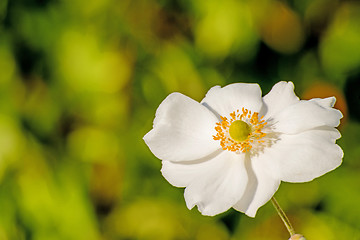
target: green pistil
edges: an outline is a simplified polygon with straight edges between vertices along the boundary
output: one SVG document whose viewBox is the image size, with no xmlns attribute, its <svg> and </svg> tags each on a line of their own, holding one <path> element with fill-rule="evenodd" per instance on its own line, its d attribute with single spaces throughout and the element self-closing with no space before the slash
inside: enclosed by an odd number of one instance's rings
<svg viewBox="0 0 360 240">
<path fill-rule="evenodd" d="M 230 136 L 233 140 L 241 142 L 242 141 L 246 140 L 249 135 L 251 131 L 251 129 L 249 125 L 245 122 L 240 120 L 235 120 L 237 121 L 232 122 L 230 126 L 229 131 Z"/>
</svg>

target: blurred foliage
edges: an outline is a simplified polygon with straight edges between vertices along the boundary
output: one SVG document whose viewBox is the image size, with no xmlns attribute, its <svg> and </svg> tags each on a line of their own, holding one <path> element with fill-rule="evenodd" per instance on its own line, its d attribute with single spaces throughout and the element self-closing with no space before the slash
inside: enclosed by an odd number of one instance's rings
<svg viewBox="0 0 360 240">
<path fill-rule="evenodd" d="M 345 151 L 344 163 L 340 168 L 310 183 L 298 184 L 282 184 L 276 196 L 288 214 L 298 232 L 312 239 L 360 239 L 360 184 L 360 70 L 360 3 L 355 1 L 325 0 L 298 0 L 288 1 L 260 0 L 256 1 L 244 0 L 206 1 L 172 0 L 0 0 L 0 239 L 95 239 L 99 240 L 122 239 L 207 239 L 288 239 L 288 234 L 270 203 L 261 208 L 254 220 L 233 210 L 212 218 L 203 216 L 195 210 L 187 211 L 181 190 L 170 186 L 160 174 L 161 163 L 150 152 L 142 140 L 143 135 L 150 130 L 156 108 L 169 93 L 178 91 L 200 101 L 211 86 L 239 82 L 258 82 L 266 94 L 273 84 L 281 80 L 292 80 L 295 84 L 297 94 L 304 98 L 337 96 L 337 106 L 345 114 L 340 127 L 343 136 L 339 143 Z"/>
</svg>

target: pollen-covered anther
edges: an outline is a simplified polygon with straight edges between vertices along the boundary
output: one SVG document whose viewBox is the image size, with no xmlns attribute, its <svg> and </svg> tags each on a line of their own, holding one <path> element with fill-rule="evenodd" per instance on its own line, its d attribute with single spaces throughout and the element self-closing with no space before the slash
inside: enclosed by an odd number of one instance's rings
<svg viewBox="0 0 360 240">
<path fill-rule="evenodd" d="M 220 145 L 223 150 L 228 150 L 234 152 L 241 152 L 245 153 L 251 150 L 254 144 L 261 144 L 265 142 L 260 139 L 267 135 L 263 131 L 262 133 L 262 129 L 267 123 L 261 118 L 259 119 L 257 112 L 252 112 L 247 109 L 242 108 L 241 114 L 239 110 L 237 110 L 229 114 L 229 118 L 222 116 L 220 117 L 221 121 L 216 124 L 215 129 L 217 133 L 213 137 L 214 140 L 220 141 Z"/>
</svg>

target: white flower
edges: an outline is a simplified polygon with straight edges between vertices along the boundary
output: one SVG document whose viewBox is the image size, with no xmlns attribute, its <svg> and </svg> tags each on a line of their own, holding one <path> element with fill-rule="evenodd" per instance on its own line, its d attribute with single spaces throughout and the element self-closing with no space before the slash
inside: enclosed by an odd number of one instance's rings
<svg viewBox="0 0 360 240">
<path fill-rule="evenodd" d="M 294 86 L 292 82 L 278 82 L 264 98 L 258 84 L 235 83 L 222 88 L 218 86 L 212 87 L 200 103 L 180 93 L 172 93 L 162 102 L 157 110 L 152 129 L 144 137 L 145 142 L 156 157 L 162 160 L 162 173 L 169 183 L 177 187 L 185 187 L 184 195 L 187 207 L 191 210 L 196 204 L 201 214 L 212 216 L 223 212 L 232 207 L 254 218 L 259 207 L 268 202 L 277 190 L 281 181 L 290 182 L 307 182 L 338 167 L 342 163 L 343 151 L 335 142 L 341 135 L 336 129 L 342 117 L 341 112 L 333 108 L 335 97 L 322 99 L 300 100 L 294 93 Z"/>
</svg>

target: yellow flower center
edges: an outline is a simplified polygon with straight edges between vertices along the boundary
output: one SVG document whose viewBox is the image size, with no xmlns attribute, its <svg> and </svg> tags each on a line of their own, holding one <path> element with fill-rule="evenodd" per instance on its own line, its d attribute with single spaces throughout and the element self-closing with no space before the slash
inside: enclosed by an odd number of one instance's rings
<svg viewBox="0 0 360 240">
<path fill-rule="evenodd" d="M 237 120 L 233 122 L 232 122 L 229 128 L 229 133 L 230 137 L 236 141 L 243 141 L 247 138 L 251 131 L 251 129 L 249 125 L 245 122 L 241 120 Z"/>
<path fill-rule="evenodd" d="M 262 118 L 259 119 L 257 112 L 252 113 L 248 110 L 243 108 L 241 114 L 239 110 L 230 113 L 229 119 L 226 117 L 220 116 L 221 120 L 220 122 L 216 123 L 215 129 L 218 133 L 212 137 L 214 138 L 212 139 L 220 141 L 220 144 L 223 150 L 227 150 L 235 152 L 242 152 L 244 153 L 250 151 L 252 148 L 253 144 L 263 144 L 264 140 L 259 140 L 265 136 L 266 136 L 266 133 L 262 132 L 262 128 L 267 124 Z"/>
</svg>

